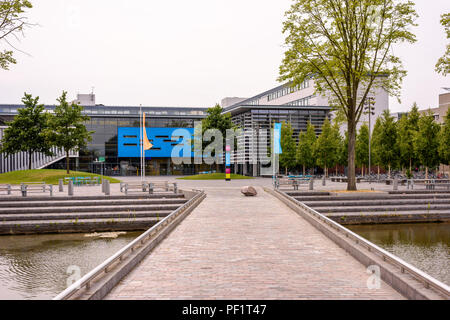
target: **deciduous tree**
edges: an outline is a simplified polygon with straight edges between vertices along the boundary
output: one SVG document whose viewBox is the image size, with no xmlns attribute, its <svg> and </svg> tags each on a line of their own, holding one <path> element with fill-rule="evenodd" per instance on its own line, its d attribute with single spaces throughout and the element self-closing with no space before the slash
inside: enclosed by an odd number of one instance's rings
<svg viewBox="0 0 450 320">
<path fill-rule="evenodd" d="M 80 151 L 80 149 L 86 146 L 88 142 L 92 141 L 92 132 L 87 131 L 85 124 L 90 118 L 82 113 L 83 107 L 75 103 L 69 103 L 66 99 L 67 92 L 63 92 L 61 97 L 56 100 L 60 103 L 55 108 L 54 115 L 51 119 L 49 128 L 47 131 L 47 135 L 54 143 L 57 146 L 64 149 L 66 153 L 66 160 L 67 174 L 70 174 L 70 159 L 69 155 L 71 150 L 76 151 Z"/>
<path fill-rule="evenodd" d="M 406 74 L 399 57 L 394 55 L 392 49 L 393 45 L 404 42 L 415 42 L 416 38 L 410 29 L 414 24 L 417 17 L 413 1 L 387 0 L 295 0 L 287 14 L 283 31 L 287 36 L 285 42 L 287 49 L 280 71 L 279 81 L 291 80 L 293 87 L 312 77 L 314 79 L 316 94 L 328 97 L 330 104 L 341 110 L 346 115 L 349 139 L 348 148 L 348 190 L 356 190 L 355 169 L 355 151 L 356 127 L 363 112 L 367 97 L 374 89 L 383 88 L 394 96 L 399 96 L 401 81 Z"/>
<path fill-rule="evenodd" d="M 436 72 L 437 72 L 445 76 L 447 76 L 450 72 L 450 43 L 447 44 L 447 45 L 445 54 L 439 59 L 437 64 L 436 65 Z M 447 38 L 448 39 L 450 39 L 450 13 L 446 13 L 441 16 L 441 24 L 444 26 Z"/>
<path fill-rule="evenodd" d="M 13 121 L 9 123 L 5 131 L 0 152 L 10 155 L 20 152 L 28 152 L 28 169 L 32 169 L 32 160 L 33 154 L 37 152 L 42 153 L 48 156 L 52 155 L 51 149 L 52 145 L 49 139 L 46 138 L 45 132 L 48 127 L 48 123 L 50 115 L 44 112 L 44 105 L 39 104 L 39 97 L 33 98 L 32 95 L 25 93 L 24 97 L 21 101 L 25 104 L 23 108 L 18 109 L 18 115 L 15 116 Z"/>
<path fill-rule="evenodd" d="M 368 167 L 369 157 L 369 129 L 367 124 L 363 124 L 360 128 L 357 138 L 356 143 L 356 162 L 358 166 L 362 168 L 362 174 L 364 177 L 364 170 L 367 165 Z"/>
<path fill-rule="evenodd" d="M 391 178 L 391 168 L 397 164 L 399 157 L 398 147 L 397 140 L 397 128 L 396 123 L 390 113 L 389 110 L 385 110 L 380 118 L 379 131 L 374 138 L 374 140 L 377 144 L 375 148 L 377 155 L 379 163 L 384 167 L 388 169 L 389 174 L 389 178 Z"/>
<path fill-rule="evenodd" d="M 408 115 L 402 117 L 398 123 L 398 140 L 399 156 L 400 164 L 404 167 L 409 167 L 409 172 L 413 171 L 412 170 L 412 166 L 417 164 L 418 162 L 417 156 L 415 152 L 414 143 L 414 138 L 417 132 L 418 125 L 418 121 L 420 116 L 417 105 L 418 104 L 414 103 L 412 109 Z"/>
<path fill-rule="evenodd" d="M 21 34 L 22 36 L 24 29 L 28 26 L 30 26 L 25 15 L 26 10 L 32 8 L 31 2 L 26 0 L 2 0 L 0 3 L 0 69 L 8 70 L 11 64 L 16 64 L 16 60 L 13 56 L 13 49 L 15 49 L 11 42 L 12 38 L 18 39 Z"/>
<path fill-rule="evenodd" d="M 450 107 L 447 111 L 447 112 L 443 126 L 442 125 L 441 130 L 439 138 L 439 153 L 441 161 L 443 164 L 450 165 Z"/>
<path fill-rule="evenodd" d="M 307 131 L 305 132 L 301 132 L 299 136 L 299 141 L 297 149 L 297 164 L 303 167 L 303 175 L 307 174 L 305 168 L 311 168 L 315 166 L 314 149 L 315 144 L 317 139 L 315 129 L 311 122 L 308 122 Z"/>
<path fill-rule="evenodd" d="M 338 161 L 339 157 L 339 151 L 340 147 L 335 130 L 331 125 L 330 121 L 327 118 L 324 122 L 322 129 L 322 132 L 318 138 L 315 145 L 314 152 L 317 164 L 324 169 L 325 176 L 328 176 L 328 168 L 334 167 Z"/>
<path fill-rule="evenodd" d="M 280 154 L 279 160 L 280 166 L 285 168 L 285 172 L 287 173 L 289 168 L 294 168 L 296 165 L 296 152 L 297 146 L 293 136 L 293 129 L 290 122 L 283 122 L 281 129 L 281 144 L 282 154 Z"/>
<path fill-rule="evenodd" d="M 430 112 L 421 115 L 418 124 L 418 130 L 415 136 L 414 144 L 415 150 L 417 154 L 421 164 L 426 167 L 426 179 L 428 179 L 429 168 L 434 168 L 440 164 L 439 151 L 439 141 L 440 125 L 435 122 L 433 114 Z"/>
</svg>

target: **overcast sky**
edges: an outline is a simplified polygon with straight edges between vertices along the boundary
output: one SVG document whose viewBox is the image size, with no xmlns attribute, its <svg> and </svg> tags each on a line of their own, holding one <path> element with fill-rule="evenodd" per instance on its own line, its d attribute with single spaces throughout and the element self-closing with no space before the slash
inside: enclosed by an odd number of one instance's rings
<svg viewBox="0 0 450 320">
<path fill-rule="evenodd" d="M 19 103 L 24 92 L 39 95 L 44 103 L 53 104 L 63 89 L 67 91 L 71 100 L 78 93 L 89 93 L 94 86 L 98 102 L 107 105 L 181 106 L 192 107 L 209 107 L 227 96 L 250 97 L 280 84 L 276 81 L 283 54 L 283 43 L 282 24 L 284 13 L 290 6 L 292 0 L 173 0 L 169 1 L 139 0 L 32 0 L 34 7 L 29 13 L 30 20 L 40 25 L 26 31 L 26 37 L 17 46 L 28 54 L 16 53 L 18 64 L 12 67 L 10 71 L 0 71 L 0 103 Z M 444 31 L 439 22 L 440 14 L 450 11 L 450 0 L 416 0 L 420 26 L 415 30 L 419 41 L 415 44 L 395 48 L 395 53 L 401 56 L 409 72 L 403 86 L 402 105 L 398 104 L 394 98 L 391 102 L 391 111 L 406 111 L 415 100 L 421 108 L 435 107 L 438 103 L 438 95 L 444 91 L 440 87 L 450 87 L 450 79 L 437 75 L 434 71 L 435 62 L 445 51 L 446 40 Z"/>
</svg>

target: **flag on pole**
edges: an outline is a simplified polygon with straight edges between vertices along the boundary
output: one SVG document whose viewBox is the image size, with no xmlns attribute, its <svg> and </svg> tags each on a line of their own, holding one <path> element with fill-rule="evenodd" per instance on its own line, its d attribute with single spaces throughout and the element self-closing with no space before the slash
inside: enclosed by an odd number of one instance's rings
<svg viewBox="0 0 450 320">
<path fill-rule="evenodd" d="M 284 153 L 282 152 L 281 141 L 281 132 L 282 124 L 280 123 L 275 123 L 274 128 L 274 154 L 278 154 L 277 155 Z"/>
<path fill-rule="evenodd" d="M 145 122 L 145 112 L 143 115 L 143 142 L 144 150 L 151 150 L 153 146 L 149 140 L 148 139 L 146 131 Z"/>
</svg>

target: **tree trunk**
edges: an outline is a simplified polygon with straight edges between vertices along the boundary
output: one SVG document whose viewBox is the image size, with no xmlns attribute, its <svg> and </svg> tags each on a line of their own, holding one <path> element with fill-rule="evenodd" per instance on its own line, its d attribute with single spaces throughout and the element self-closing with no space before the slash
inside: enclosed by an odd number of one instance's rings
<svg viewBox="0 0 450 320">
<path fill-rule="evenodd" d="M 388 174 L 390 180 L 391 178 L 391 166 L 389 163 L 388 167 L 389 173 Z"/>
<path fill-rule="evenodd" d="M 356 175 L 355 156 L 356 134 L 356 124 L 354 119 L 350 118 L 348 121 L 348 182 L 347 191 L 357 191 L 356 180 Z"/>
<path fill-rule="evenodd" d="M 70 174 L 70 162 L 69 153 L 70 152 L 66 151 L 66 164 L 67 174 Z"/>
<path fill-rule="evenodd" d="M 425 179 L 428 179 L 428 174 L 429 170 L 427 165 L 426 170 Z"/>
<path fill-rule="evenodd" d="M 338 176 L 338 165 L 336 165 L 336 176 Z"/>
<path fill-rule="evenodd" d="M 410 158 L 410 162 L 409 169 L 412 174 L 412 158 Z"/>
<path fill-rule="evenodd" d="M 303 165 L 303 176 L 305 176 L 305 165 Z"/>
<path fill-rule="evenodd" d="M 378 164 L 377 168 L 378 172 L 378 180 L 380 180 L 380 167 Z"/>
<path fill-rule="evenodd" d="M 28 160 L 28 169 L 31 170 L 32 168 L 32 156 L 33 154 L 30 150 L 28 153 L 29 162 Z"/>
</svg>

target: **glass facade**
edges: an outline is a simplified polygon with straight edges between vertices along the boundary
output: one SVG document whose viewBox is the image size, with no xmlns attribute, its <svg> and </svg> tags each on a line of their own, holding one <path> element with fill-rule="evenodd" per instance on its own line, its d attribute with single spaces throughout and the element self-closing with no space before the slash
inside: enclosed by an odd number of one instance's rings
<svg viewBox="0 0 450 320">
<path fill-rule="evenodd" d="M 114 176 L 133 175 L 139 175 L 140 158 L 118 158 L 118 128 L 140 127 L 140 107 L 112 107 L 99 105 L 94 107 L 85 107 L 84 113 L 91 118 L 86 123 L 87 129 L 93 132 L 92 139 L 88 146 L 79 152 L 79 157 L 71 159 L 70 169 Z M 327 107 L 307 106 L 255 106 L 243 105 L 227 111 L 231 113 L 233 124 L 245 130 L 251 130 L 268 129 L 267 141 L 270 141 L 270 129 L 275 122 L 289 121 L 293 126 L 295 140 L 301 131 L 306 131 L 308 120 L 315 126 L 317 134 L 321 134 L 321 129 L 325 118 L 329 116 L 331 108 Z M 206 116 L 206 109 L 184 108 L 145 107 L 141 109 L 147 114 L 146 127 L 151 128 L 194 128 L 197 121 L 201 121 Z M 146 175 L 186 175 L 195 174 L 201 171 L 208 171 L 216 169 L 206 165 L 174 165 L 170 158 L 151 158 L 146 160 Z M 13 119 L 21 105 L 0 105 L 0 125 L 5 125 Z M 250 151 L 248 137 L 245 137 L 245 155 L 237 155 L 245 161 L 240 164 L 239 172 L 246 174 L 252 174 L 252 167 L 246 162 Z M 53 164 L 48 168 L 59 169 L 65 169 L 65 159 Z M 52 113 L 56 106 L 46 106 L 46 111 Z M 101 158 L 105 158 L 104 164 L 97 161 Z"/>
<path fill-rule="evenodd" d="M 93 132 L 91 141 L 85 149 L 79 151 L 79 159 L 71 159 L 71 169 L 81 171 L 97 173 L 103 173 L 107 175 L 139 175 L 138 171 L 140 158 L 118 158 L 118 127 L 140 127 L 140 107 L 118 107 L 96 106 L 94 107 L 85 107 L 84 112 L 91 119 L 85 123 L 87 130 Z M 146 113 L 146 128 L 194 128 L 194 123 L 204 118 L 207 109 L 187 108 L 142 107 L 142 111 Z M 192 165 L 186 165 L 176 166 L 171 163 L 170 158 L 157 158 L 146 161 L 146 171 L 148 175 L 193 174 L 198 170 Z M 21 105 L 0 105 L 0 125 L 7 125 L 7 121 L 12 121 Z M 48 167 L 55 169 L 65 169 L 65 163 L 64 159 Z M 46 105 L 46 111 L 52 113 L 55 107 Z M 101 164 L 96 161 L 101 157 L 105 157 L 105 163 Z"/>
</svg>

